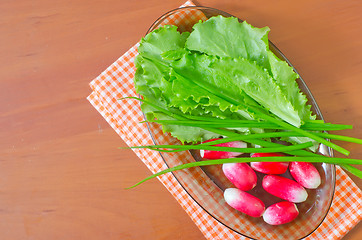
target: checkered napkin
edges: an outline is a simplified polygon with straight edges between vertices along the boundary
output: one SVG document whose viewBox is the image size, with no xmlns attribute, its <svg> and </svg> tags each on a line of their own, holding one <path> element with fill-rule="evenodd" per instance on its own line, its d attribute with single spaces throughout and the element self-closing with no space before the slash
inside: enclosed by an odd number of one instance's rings
<svg viewBox="0 0 362 240">
<path fill-rule="evenodd" d="M 134 88 L 133 79 L 135 71 L 134 59 L 137 54 L 137 50 L 138 44 L 136 44 L 94 80 L 90 84 L 93 91 L 88 97 L 89 102 L 93 105 L 123 140 L 128 146 L 143 145 L 152 145 L 153 141 L 145 124 L 138 123 L 144 120 L 140 107 L 134 100 L 127 100 L 119 101 L 120 98 L 131 96 L 137 96 Z M 345 174 L 341 168 L 337 167 L 335 195 L 329 212 L 320 227 L 305 239 L 340 239 L 360 221 L 362 217 L 362 213 L 361 209 L 362 203 L 361 191 L 349 177 Z M 187 193 L 172 174 L 168 173 L 158 177 L 161 182 L 175 198 L 198 227 L 207 239 L 247 239 L 216 221 L 213 217 L 199 206 Z M 134 149 L 136 154 L 153 173 L 166 169 L 167 167 L 158 152 L 145 149 Z M 193 21 L 205 18 L 202 14 L 198 14 L 187 12 L 183 12 L 171 18 L 167 19 L 166 24 L 178 24 L 183 21 Z M 205 186 L 210 188 L 214 186 L 209 183 L 201 170 L 195 168 L 192 170 L 185 170 L 187 174 L 192 174 L 193 180 L 200 179 Z M 241 223 L 245 231 L 254 236 L 258 236 L 258 231 L 251 226 Z M 159 130 L 156 134 L 158 138 L 168 138 Z M 194 6 L 192 2 L 188 1 L 180 7 L 188 6 Z M 260 239 L 267 237 L 259 234 Z M 215 194 L 220 194 L 217 190 Z"/>
</svg>

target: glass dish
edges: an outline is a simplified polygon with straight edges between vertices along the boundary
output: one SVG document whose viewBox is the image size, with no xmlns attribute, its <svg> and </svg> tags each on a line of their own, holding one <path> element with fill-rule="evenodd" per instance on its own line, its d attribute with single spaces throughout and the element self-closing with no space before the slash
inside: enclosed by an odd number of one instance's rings
<svg viewBox="0 0 362 240">
<path fill-rule="evenodd" d="M 194 199 L 197 204 L 212 216 L 215 220 L 239 234 L 252 239 L 281 239 L 285 240 L 290 239 L 301 239 L 314 232 L 323 221 L 329 210 L 333 197 L 335 186 L 335 166 L 330 164 L 315 164 L 321 175 L 322 179 L 321 186 L 315 190 L 307 190 L 309 195 L 307 201 L 303 203 L 297 204 L 300 214 L 295 220 L 287 224 L 276 226 L 271 226 L 264 222 L 262 218 L 256 218 L 250 217 L 232 208 L 224 201 L 223 194 L 224 189 L 233 185 L 223 176 L 220 165 L 211 166 L 199 168 L 200 167 L 177 171 L 172 173 L 187 193 Z M 220 15 L 227 17 L 231 17 L 232 15 L 216 9 L 205 7 L 187 7 L 180 8 L 167 12 L 156 20 L 149 29 L 147 33 L 167 24 L 177 25 L 180 31 L 191 31 L 194 24 L 200 20 L 205 20 L 213 16 Z M 165 163 L 170 167 L 190 162 L 197 161 L 201 159 L 197 152 L 179 152 L 175 153 L 160 153 Z M 179 144 L 176 139 L 167 134 L 163 134 L 160 126 L 152 123 L 148 125 L 149 130 L 155 144 L 161 145 L 166 144 Z M 249 192 L 262 199 L 267 207 L 276 202 L 280 201 L 264 191 L 261 187 L 262 174 L 258 174 L 258 186 Z M 300 77 L 297 81 L 301 89 L 306 95 L 312 108 L 318 119 L 324 119 L 314 98 L 303 80 Z M 291 64 L 277 48 L 275 45 L 269 42 L 271 50 L 280 58 Z M 321 144 L 320 151 L 323 155 L 332 156 L 333 154 L 332 150 Z M 289 171 L 283 176 L 290 177 Z"/>
</svg>

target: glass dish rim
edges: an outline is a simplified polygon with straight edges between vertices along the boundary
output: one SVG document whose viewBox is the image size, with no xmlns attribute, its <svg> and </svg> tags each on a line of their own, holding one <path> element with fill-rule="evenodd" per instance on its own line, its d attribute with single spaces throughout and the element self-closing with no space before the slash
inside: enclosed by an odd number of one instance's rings
<svg viewBox="0 0 362 240">
<path fill-rule="evenodd" d="M 172 14 L 178 11 L 187 9 L 198 10 L 206 10 L 215 11 L 220 14 L 224 14 L 239 19 L 239 21 L 245 21 L 227 12 L 214 8 L 203 6 L 184 6 L 186 7 L 181 7 L 170 10 L 163 14 L 154 21 L 148 29 L 145 35 L 146 35 L 155 29 L 155 27 L 159 25 L 159 23 Z M 308 100 L 312 102 L 317 115 L 324 121 L 324 118 L 316 101 L 314 97 L 309 88 L 301 76 L 295 68 L 282 52 L 268 39 L 270 45 L 283 57 L 283 60 L 287 62 L 299 76 L 299 80 L 305 88 L 305 89 L 302 91 L 308 95 Z M 259 240 L 252 237 L 244 234 L 236 230 L 219 220 L 199 203 L 188 191 L 173 172 L 171 173 L 178 183 L 187 194 L 195 203 L 215 220 L 219 223 L 236 233 L 244 237 L 255 240 Z M 332 168 L 333 180 L 332 187 L 333 191 L 328 205 L 328 209 L 323 217 L 320 222 L 311 232 L 298 239 L 299 240 L 303 239 L 309 236 L 317 230 L 324 221 L 327 216 L 329 212 L 334 198 L 336 183 L 336 168 L 335 164 L 329 164 Z M 149 122 L 146 122 L 147 128 L 153 142 L 157 144 L 154 134 L 152 132 Z M 327 149 L 329 156 L 333 157 L 334 155 L 333 149 L 327 146 Z M 158 152 L 164 162 L 168 168 L 170 167 L 161 152 Z M 144 118 L 146 121 L 146 115 L 142 112 Z M 139 95 L 140 99 L 143 96 Z"/>
</svg>

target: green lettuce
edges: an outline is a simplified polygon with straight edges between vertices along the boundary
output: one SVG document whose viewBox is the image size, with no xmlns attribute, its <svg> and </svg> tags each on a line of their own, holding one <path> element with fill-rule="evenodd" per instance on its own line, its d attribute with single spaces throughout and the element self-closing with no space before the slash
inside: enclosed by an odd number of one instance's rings
<svg viewBox="0 0 362 240">
<path fill-rule="evenodd" d="M 183 81 L 189 84 L 194 83 L 195 86 L 198 86 L 195 82 L 205 81 L 207 84 L 217 88 L 219 92 L 232 98 L 239 102 L 242 107 L 246 98 L 249 96 L 265 108 L 286 121 L 297 125 L 300 119 L 297 111 L 293 107 L 281 90 L 279 86 L 267 72 L 261 67 L 255 63 L 251 62 L 244 58 L 218 58 L 206 55 L 194 54 L 188 54 L 181 59 L 172 63 L 172 66 L 176 73 L 191 81 Z M 208 93 L 210 101 L 215 98 L 213 94 Z M 229 102 L 225 101 L 229 107 L 233 105 Z M 203 88 L 197 87 L 198 91 Z M 184 93 L 189 94 L 190 90 Z"/>
<path fill-rule="evenodd" d="M 298 120 L 294 119 L 290 121 L 282 115 L 276 115 L 295 126 L 299 127 L 305 122 L 311 119 L 315 119 L 310 110 L 310 106 L 306 104 L 307 100 L 306 96 L 301 93 L 296 81 L 299 76 L 293 70 L 286 62 L 279 59 L 269 50 L 268 37 L 269 28 L 256 28 L 252 26 L 245 21 L 240 24 L 237 18 L 225 18 L 221 16 L 217 16 L 209 19 L 208 21 L 199 23 L 194 25 L 193 30 L 186 42 L 186 48 L 190 50 L 196 51 L 207 54 L 221 57 L 244 58 L 256 62 L 256 64 L 266 69 L 271 76 L 278 85 L 287 99 L 292 105 L 292 111 L 298 113 Z"/>
<path fill-rule="evenodd" d="M 186 45 L 187 49 L 221 57 L 228 57 L 237 58 L 242 57 L 252 61 L 256 61 L 258 65 L 268 69 L 269 67 L 267 51 L 268 47 L 268 33 L 270 29 L 268 27 L 260 28 L 256 28 L 252 26 L 245 21 L 240 23 L 237 18 L 230 17 L 229 19 L 222 16 L 211 17 L 209 20 L 194 25 L 193 30 L 187 40 Z"/>
<path fill-rule="evenodd" d="M 262 120 L 261 116 L 250 110 L 250 107 L 257 108 L 264 112 L 270 112 L 276 117 L 298 127 L 308 120 L 313 119 L 306 97 L 301 93 L 295 80 L 299 77 L 288 64 L 278 58 L 269 50 L 268 37 L 269 28 L 256 28 L 245 22 L 240 23 L 237 18 L 228 18 L 217 16 L 195 25 L 191 33 L 179 33 L 176 26 L 164 26 L 148 34 L 142 39 L 138 48 L 139 54 L 135 60 L 136 71 L 134 80 L 136 91 L 146 100 L 156 105 L 152 106 L 146 102 L 142 104 L 142 109 L 150 121 L 156 118 L 160 120 L 174 120 L 174 118 L 157 110 L 156 106 L 184 117 L 201 116 L 207 116 L 222 119 L 253 119 Z M 163 124 L 163 130 L 170 133 L 183 142 L 195 142 L 217 137 L 217 134 L 195 127 L 172 125 Z M 233 130 L 247 133 L 254 132 L 263 132 L 263 129 L 255 129 L 242 128 Z M 294 141 L 304 141 L 304 139 L 294 139 Z"/>
<path fill-rule="evenodd" d="M 164 92 L 169 86 L 171 68 L 167 65 L 171 62 L 161 56 L 163 53 L 174 50 L 184 49 L 186 39 L 189 34 L 185 33 L 180 34 L 175 26 L 165 26 L 149 34 L 141 40 L 140 45 L 138 48 L 139 55 L 136 56 L 135 63 L 136 69 L 134 81 L 136 91 L 146 100 L 153 103 L 159 107 L 175 113 L 182 115 L 183 111 L 178 108 L 174 108 L 170 102 L 174 93 L 168 94 Z M 220 135 L 198 128 L 163 124 L 163 132 L 170 132 L 172 136 L 176 137 L 183 142 L 196 142 L 217 137 Z M 155 108 L 147 103 L 142 103 L 141 108 L 147 119 L 152 119 L 156 118 L 160 120 L 176 120 L 160 112 Z M 192 112 L 200 115 L 204 112 L 202 109 L 198 109 L 194 105 Z"/>
</svg>

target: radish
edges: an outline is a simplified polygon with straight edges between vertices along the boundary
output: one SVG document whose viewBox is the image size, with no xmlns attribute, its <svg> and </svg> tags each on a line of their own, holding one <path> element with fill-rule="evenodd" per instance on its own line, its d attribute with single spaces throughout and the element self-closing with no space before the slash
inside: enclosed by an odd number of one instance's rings
<svg viewBox="0 0 362 240">
<path fill-rule="evenodd" d="M 263 218 L 265 222 L 271 225 L 279 225 L 287 223 L 292 221 L 298 216 L 299 212 L 297 207 L 296 204 L 289 202 L 278 202 L 268 207 L 265 211 L 263 215 Z"/>
<path fill-rule="evenodd" d="M 310 189 L 316 189 L 321 183 L 321 179 L 320 175 L 318 171 L 312 163 L 304 162 L 291 162 L 289 168 L 291 174 L 296 181 L 304 187 Z"/>
<path fill-rule="evenodd" d="M 223 159 L 228 158 L 235 157 L 242 154 L 243 153 L 237 152 L 228 152 L 220 151 L 204 150 L 200 150 L 200 156 L 203 158 L 212 160 L 213 159 Z M 244 142 L 240 141 L 232 141 L 234 142 L 229 142 L 217 144 L 216 144 L 212 146 L 227 147 L 242 148 L 246 148 L 247 146 L 248 145 Z M 220 138 L 215 138 L 217 139 L 212 139 L 202 142 L 204 143 L 213 141 L 222 139 Z"/>
<path fill-rule="evenodd" d="M 308 195 L 308 194 L 302 185 L 290 179 L 283 177 L 275 175 L 268 175 L 263 178 L 262 183 L 263 188 L 269 193 L 280 198 L 291 202 L 298 203 L 303 202 L 307 199 Z"/>
<path fill-rule="evenodd" d="M 226 163 L 228 164 L 223 164 L 222 169 L 225 175 L 235 186 L 241 190 L 246 191 L 253 189 L 256 186 L 257 182 L 257 177 L 255 173 L 251 167 L 246 163 Z"/>
<path fill-rule="evenodd" d="M 251 168 L 252 168 L 256 171 L 267 174 L 281 174 L 285 173 L 288 167 L 289 163 L 287 162 L 251 162 Z M 252 157 L 270 157 L 285 156 L 284 154 L 278 153 L 255 153 L 250 156 Z"/>
<path fill-rule="evenodd" d="M 259 217 L 263 215 L 265 209 L 265 205 L 264 204 L 261 200 L 254 196 L 248 193 L 236 188 L 229 188 L 225 190 L 224 194 L 224 198 L 228 205 L 229 205 L 233 208 L 250 216 L 255 217 Z"/>
</svg>

